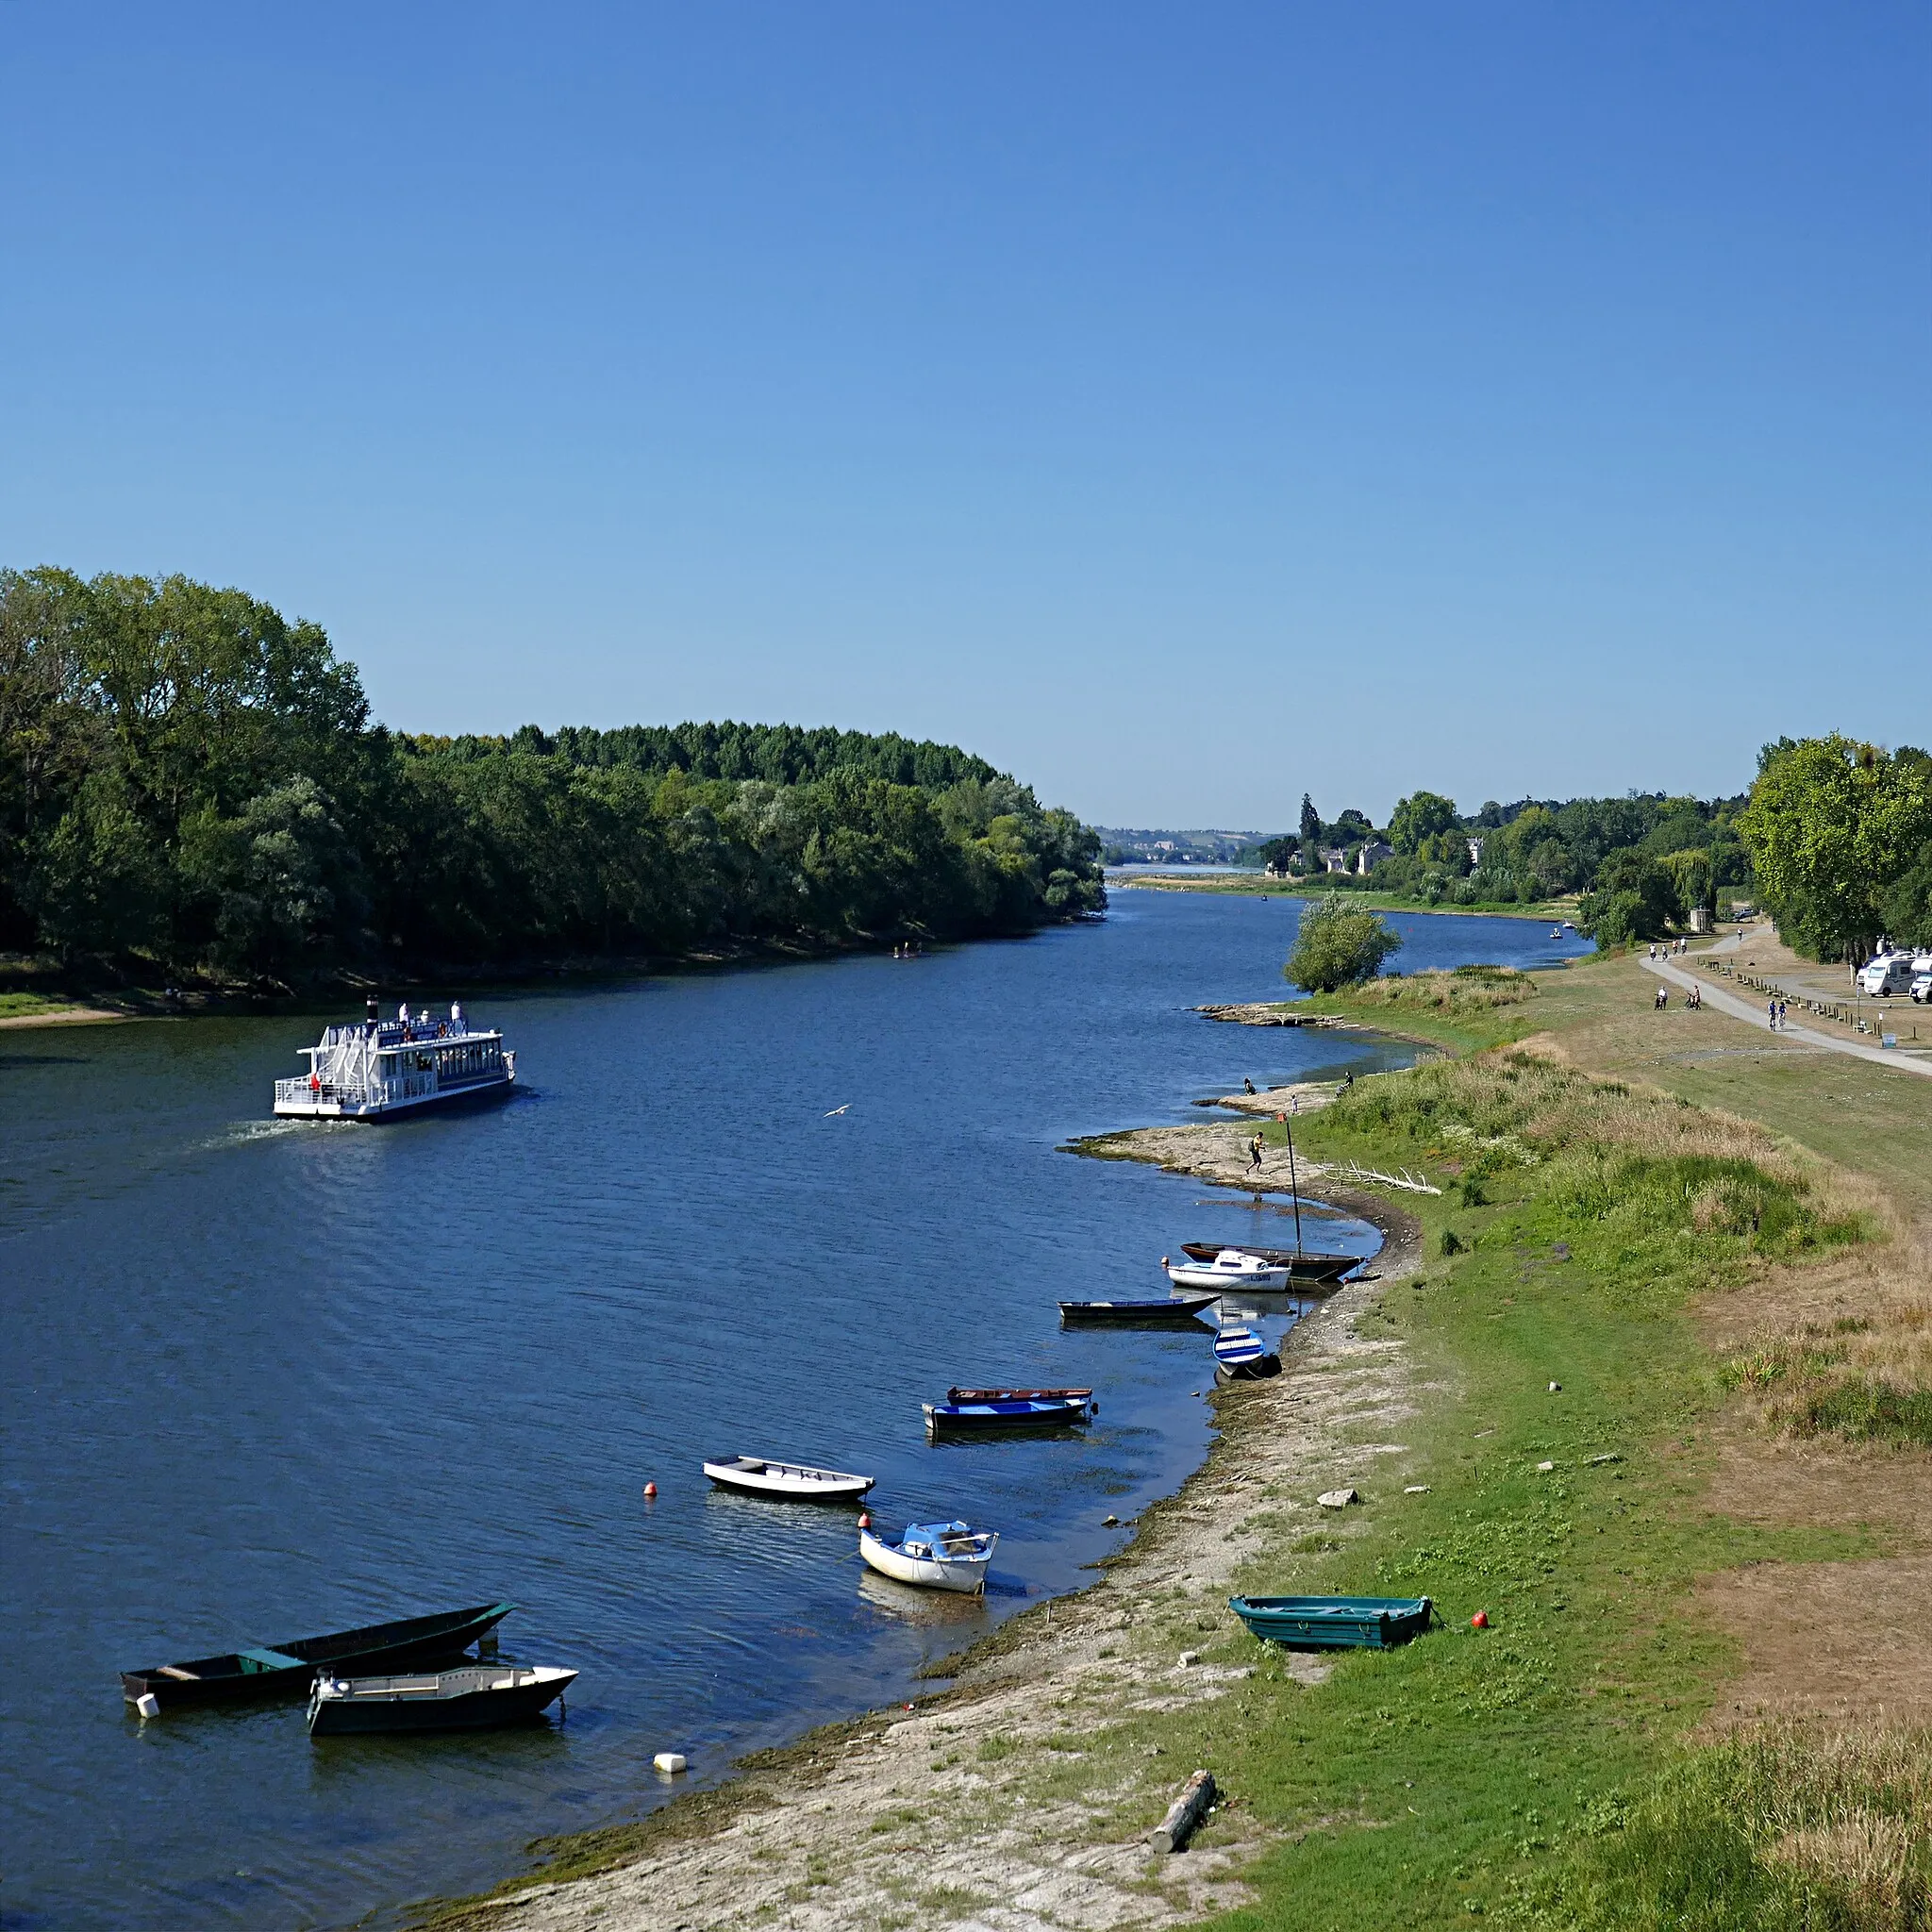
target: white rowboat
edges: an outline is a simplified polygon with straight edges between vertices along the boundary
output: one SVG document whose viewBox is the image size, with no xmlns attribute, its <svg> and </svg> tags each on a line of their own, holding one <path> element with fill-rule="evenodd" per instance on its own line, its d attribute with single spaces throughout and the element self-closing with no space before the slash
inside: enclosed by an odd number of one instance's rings
<svg viewBox="0 0 1932 1932">
<path fill-rule="evenodd" d="M 743 1456 L 703 1462 L 703 1471 L 717 1486 L 767 1497 L 812 1501 L 840 1501 L 859 1499 L 874 1485 L 874 1477 Z"/>
<path fill-rule="evenodd" d="M 1194 1259 L 1166 1264 L 1166 1273 L 1175 1288 L 1219 1291 L 1244 1288 L 1253 1291 L 1282 1291 L 1289 1288 L 1292 1272 L 1288 1266 L 1274 1265 L 1255 1255 L 1239 1249 L 1223 1249 L 1210 1262 Z"/>
<path fill-rule="evenodd" d="M 865 1563 L 881 1574 L 901 1582 L 960 1593 L 981 1593 L 998 1533 L 972 1530 L 963 1521 L 943 1524 L 908 1525 L 898 1545 L 891 1545 L 863 1527 L 859 1533 L 859 1553 Z"/>
</svg>

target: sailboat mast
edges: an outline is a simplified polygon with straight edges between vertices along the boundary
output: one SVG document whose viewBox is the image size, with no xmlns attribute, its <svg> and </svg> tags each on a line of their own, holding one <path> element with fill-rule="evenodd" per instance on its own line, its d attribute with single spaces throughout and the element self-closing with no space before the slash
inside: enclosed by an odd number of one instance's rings
<svg viewBox="0 0 1932 1932">
<path fill-rule="evenodd" d="M 1291 1128 L 1285 1114 L 1281 1118 L 1286 1134 L 1291 1168 L 1291 1199 L 1293 1209 L 1296 1232 L 1296 1255 L 1299 1261 L 1303 1254 L 1302 1230 L 1299 1208 L 1299 1191 Z"/>
</svg>

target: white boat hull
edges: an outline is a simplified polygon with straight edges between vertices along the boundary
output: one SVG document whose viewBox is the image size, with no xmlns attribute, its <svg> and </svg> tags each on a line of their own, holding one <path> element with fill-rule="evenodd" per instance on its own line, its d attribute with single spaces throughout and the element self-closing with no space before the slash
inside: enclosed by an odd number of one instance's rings
<svg viewBox="0 0 1932 1932">
<path fill-rule="evenodd" d="M 507 1072 L 502 1077 L 472 1082 L 459 1087 L 370 1100 L 340 1099 L 324 1095 L 276 1099 L 273 1112 L 278 1117 L 372 1121 L 390 1118 L 508 1091 L 514 1084 L 514 1074 Z"/>
<path fill-rule="evenodd" d="M 1291 1286 L 1291 1271 L 1285 1267 L 1267 1267 L 1249 1270 L 1223 1269 L 1209 1263 L 1169 1264 L 1166 1272 L 1174 1286 L 1197 1291 L 1206 1290 L 1220 1293 L 1244 1289 L 1260 1291 L 1286 1290 Z"/>
<path fill-rule="evenodd" d="M 703 1471 L 715 1485 L 750 1494 L 791 1500 L 815 1501 L 858 1500 L 874 1485 L 874 1477 L 741 1457 L 703 1463 Z"/>
<path fill-rule="evenodd" d="M 859 1550 L 864 1562 L 882 1574 L 904 1583 L 959 1593 L 972 1594 L 982 1592 L 996 1534 L 990 1538 L 984 1554 L 972 1557 L 928 1558 L 908 1557 L 863 1529 L 859 1534 Z"/>
</svg>

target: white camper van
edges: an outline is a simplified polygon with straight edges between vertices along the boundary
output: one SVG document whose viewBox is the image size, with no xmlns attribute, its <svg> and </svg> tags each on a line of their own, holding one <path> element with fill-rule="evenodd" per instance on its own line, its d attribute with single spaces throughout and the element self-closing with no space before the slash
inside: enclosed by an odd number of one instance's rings
<svg viewBox="0 0 1932 1932">
<path fill-rule="evenodd" d="M 1878 954 L 1861 969 L 1857 979 L 1859 991 L 1868 997 L 1883 997 L 1910 992 L 1913 981 L 1913 956 L 1906 951 Z"/>
</svg>

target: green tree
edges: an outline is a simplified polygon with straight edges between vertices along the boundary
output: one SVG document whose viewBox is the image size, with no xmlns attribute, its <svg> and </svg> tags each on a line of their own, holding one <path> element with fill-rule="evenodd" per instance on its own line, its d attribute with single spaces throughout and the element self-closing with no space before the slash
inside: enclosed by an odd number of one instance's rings
<svg viewBox="0 0 1932 1932">
<path fill-rule="evenodd" d="M 1631 847 L 1614 852 L 1600 869 L 1597 888 L 1579 901 L 1577 926 L 1604 951 L 1630 942 L 1660 939 L 1685 915 L 1674 877 L 1666 866 Z"/>
<path fill-rule="evenodd" d="M 1887 933 L 1895 942 L 1920 948 L 1932 948 L 1932 841 L 1922 846 L 1912 866 L 1901 877 L 1886 896 L 1882 907 Z"/>
<path fill-rule="evenodd" d="M 1302 911 L 1295 943 L 1283 970 L 1285 978 L 1307 991 L 1333 991 L 1377 975 L 1385 960 L 1404 944 L 1402 939 L 1375 912 L 1351 907 L 1343 895 L 1332 892 Z"/>
<path fill-rule="evenodd" d="M 1398 853 L 1409 857 L 1421 851 L 1424 840 L 1457 829 L 1459 822 L 1453 800 L 1426 791 L 1418 791 L 1398 802 L 1389 821 L 1389 840 Z"/>
<path fill-rule="evenodd" d="M 1766 747 L 1748 804 L 1737 817 L 1737 829 L 1750 851 L 1757 886 L 1789 944 L 1815 958 L 1861 957 L 1889 924 L 1889 899 L 1932 834 L 1932 758 L 1909 746 L 1893 755 L 1836 734 Z"/>
<path fill-rule="evenodd" d="M 1309 793 L 1305 792 L 1301 807 L 1299 824 L 1299 837 L 1303 851 L 1312 854 L 1321 838 L 1323 822 Z"/>
</svg>

